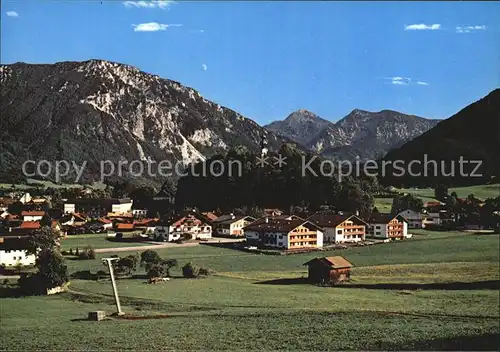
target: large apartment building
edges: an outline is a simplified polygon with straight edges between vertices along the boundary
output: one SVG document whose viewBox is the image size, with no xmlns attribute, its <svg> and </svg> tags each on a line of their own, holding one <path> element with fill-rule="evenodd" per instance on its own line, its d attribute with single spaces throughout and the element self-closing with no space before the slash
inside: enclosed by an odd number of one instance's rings
<svg viewBox="0 0 500 352">
<path fill-rule="evenodd" d="M 208 239 L 212 237 L 212 227 L 203 217 L 196 214 L 189 214 L 170 221 L 163 222 L 156 225 L 154 232 L 154 237 L 157 241 L 161 237 L 168 242 L 177 240 L 181 238 L 183 234 L 190 234 L 192 239 Z"/>
<path fill-rule="evenodd" d="M 215 233 L 221 236 L 227 236 L 242 237 L 244 236 L 244 232 L 243 228 L 252 222 L 256 220 L 256 219 L 250 216 L 237 216 L 233 214 L 223 215 L 211 221 L 213 225 Z"/>
<path fill-rule="evenodd" d="M 367 232 L 367 236 L 371 236 L 376 238 L 391 239 L 402 239 L 407 237 L 408 233 L 408 224 L 406 220 L 402 216 L 396 215 L 377 213 L 373 213 L 362 218 L 368 225 Z"/>
<path fill-rule="evenodd" d="M 244 229 L 246 239 L 249 245 L 254 245 L 260 247 L 267 247 L 291 250 L 296 249 L 300 249 L 319 248 L 323 247 L 323 233 L 320 227 L 309 221 L 297 218 L 273 217 L 264 217 L 248 225 Z"/>
<path fill-rule="evenodd" d="M 355 215 L 326 214 L 318 213 L 311 216 L 307 219 L 322 228 L 324 232 L 324 243 L 349 243 L 363 241 L 365 240 L 366 228 L 369 225 Z"/>
<path fill-rule="evenodd" d="M 64 213 L 68 214 L 81 213 L 85 213 L 92 218 L 97 218 L 105 216 L 109 213 L 122 214 L 127 214 L 132 212 L 133 200 L 126 198 L 121 199 L 113 198 L 104 198 L 102 199 L 78 199 L 67 201 L 64 205 Z"/>
</svg>

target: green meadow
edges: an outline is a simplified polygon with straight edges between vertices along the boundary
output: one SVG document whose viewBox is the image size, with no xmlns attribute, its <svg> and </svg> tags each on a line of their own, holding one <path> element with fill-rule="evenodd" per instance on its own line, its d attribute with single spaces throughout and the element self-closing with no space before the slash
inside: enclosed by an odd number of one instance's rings
<svg viewBox="0 0 500 352">
<path fill-rule="evenodd" d="M 101 322 L 85 321 L 88 311 L 101 310 L 112 313 L 116 310 L 109 280 L 89 280 L 80 278 L 83 271 L 106 270 L 100 259 L 105 255 L 100 253 L 95 261 L 67 260 L 72 276 L 69 292 L 49 297 L 4 298 L 0 299 L 2 324 L 2 350 L 90 350 L 94 349 L 251 350 L 291 349 L 308 350 L 358 349 L 399 350 L 498 350 L 499 324 L 499 235 L 456 232 L 414 231 L 414 238 L 404 241 L 333 251 L 283 256 L 262 255 L 206 245 L 159 249 L 158 253 L 164 258 L 176 258 L 181 266 L 190 261 L 214 270 L 216 274 L 204 278 L 188 279 L 182 277 L 180 268 L 174 268 L 170 282 L 153 285 L 146 284 L 145 272 L 139 267 L 133 277 L 120 279 L 117 284 L 124 312 L 137 317 L 163 315 L 162 319 L 129 320 L 112 318 Z M 319 287 L 306 283 L 307 269 L 303 264 L 315 256 L 342 255 L 354 264 L 351 282 L 335 287 Z M 119 252 L 120 256 L 136 252 Z"/>
</svg>

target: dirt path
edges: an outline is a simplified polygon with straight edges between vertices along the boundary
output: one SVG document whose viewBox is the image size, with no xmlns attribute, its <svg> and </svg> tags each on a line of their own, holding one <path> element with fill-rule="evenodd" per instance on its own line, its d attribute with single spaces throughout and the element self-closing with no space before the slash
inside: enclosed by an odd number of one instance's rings
<svg viewBox="0 0 500 352">
<path fill-rule="evenodd" d="M 176 244 L 174 243 L 165 243 L 146 246 L 136 246 L 126 247 L 104 248 L 96 248 L 95 251 L 97 253 L 121 252 L 130 251 L 141 251 L 151 249 L 171 248 L 186 247 L 196 246 L 200 243 L 195 242 L 193 243 Z"/>
<path fill-rule="evenodd" d="M 188 247 L 197 246 L 201 243 L 197 242 L 191 242 L 187 243 L 180 244 L 174 243 L 162 243 L 154 244 L 143 246 L 119 247 L 111 248 L 96 248 L 94 252 L 98 253 L 122 252 L 129 251 L 141 251 L 150 249 L 173 248 Z M 244 239 L 220 238 L 213 238 L 209 240 L 208 239 L 207 243 L 231 243 L 244 241 Z"/>
</svg>

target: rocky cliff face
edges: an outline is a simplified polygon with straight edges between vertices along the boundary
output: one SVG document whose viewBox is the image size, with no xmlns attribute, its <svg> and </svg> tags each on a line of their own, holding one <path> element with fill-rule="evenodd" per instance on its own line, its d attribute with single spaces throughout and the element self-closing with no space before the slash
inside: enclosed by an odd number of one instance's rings
<svg viewBox="0 0 500 352">
<path fill-rule="evenodd" d="M 299 110 L 293 113 L 283 121 L 276 121 L 264 127 L 268 130 L 291 139 L 312 151 L 326 157 L 334 157 L 342 159 L 353 159 L 357 156 L 364 160 L 371 159 L 384 156 L 387 152 L 422 134 L 437 124 L 440 120 L 431 120 L 415 116 L 403 114 L 395 111 L 385 110 L 378 112 L 370 112 L 356 109 L 336 123 L 325 120 L 306 110 Z"/>
<path fill-rule="evenodd" d="M 20 171 L 22 163 L 28 159 L 66 160 L 78 163 L 87 162 L 86 173 L 87 180 L 96 178 L 102 160 L 117 162 L 121 160 L 165 160 L 187 164 L 238 145 L 257 151 L 263 130 L 258 124 L 234 111 L 204 99 L 196 90 L 184 86 L 177 82 L 142 72 L 131 66 L 100 60 L 90 60 L 83 62 L 65 62 L 39 65 L 20 63 L 0 66 L 1 82 L 1 93 L 0 148 L 2 155 L 0 162 L 0 176 Z M 283 139 L 268 132 L 267 137 L 270 149 L 274 149 L 282 145 Z"/>
</svg>

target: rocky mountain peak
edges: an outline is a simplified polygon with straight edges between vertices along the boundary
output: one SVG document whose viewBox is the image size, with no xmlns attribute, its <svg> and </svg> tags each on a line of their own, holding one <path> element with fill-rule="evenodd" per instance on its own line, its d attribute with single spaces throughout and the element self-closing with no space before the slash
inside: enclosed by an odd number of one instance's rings
<svg viewBox="0 0 500 352">
<path fill-rule="evenodd" d="M 300 144 L 305 145 L 328 125 L 332 123 L 323 119 L 309 110 L 301 109 L 291 113 L 284 121 L 276 121 L 268 125 L 264 126 L 268 131 L 271 131 L 291 139 Z"/>
</svg>

